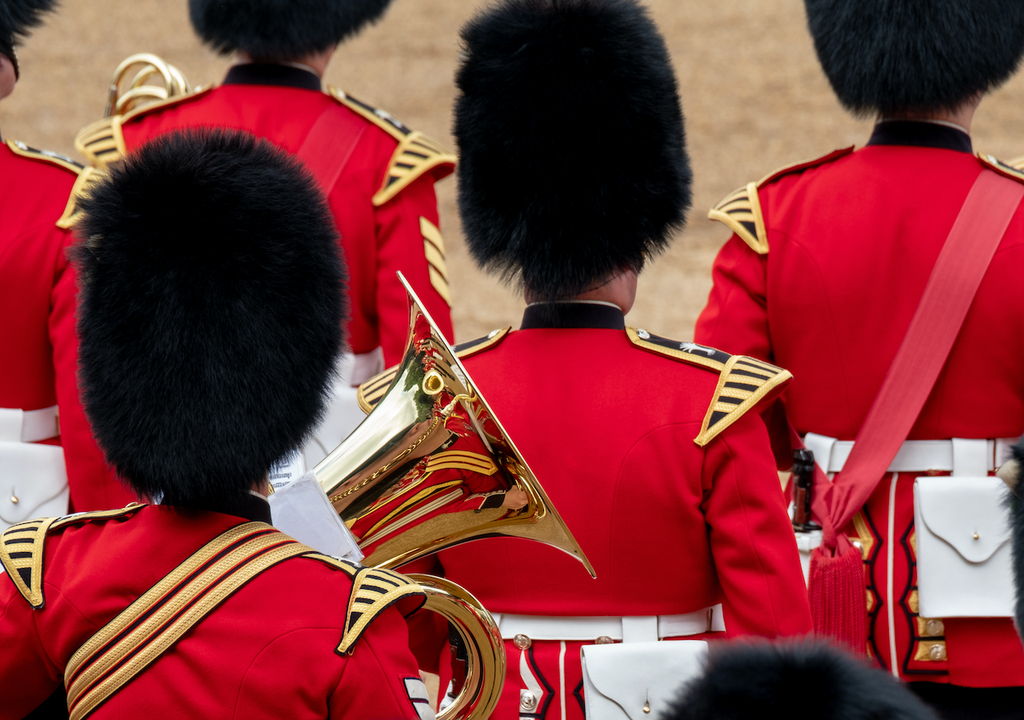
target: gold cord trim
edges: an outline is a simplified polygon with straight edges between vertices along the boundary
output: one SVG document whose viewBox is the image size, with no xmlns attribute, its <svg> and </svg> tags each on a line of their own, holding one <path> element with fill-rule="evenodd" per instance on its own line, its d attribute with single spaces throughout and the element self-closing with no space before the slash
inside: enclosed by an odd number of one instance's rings
<svg viewBox="0 0 1024 720">
<path fill-rule="evenodd" d="M 313 551 L 263 523 L 247 523 L 229 530 L 199 550 L 104 627 L 75 653 L 65 672 L 71 718 L 81 720 L 163 653 L 197 622 L 243 585 L 264 570 L 286 559 Z M 140 617 L 147 617 L 141 624 L 127 631 Z"/>
</svg>

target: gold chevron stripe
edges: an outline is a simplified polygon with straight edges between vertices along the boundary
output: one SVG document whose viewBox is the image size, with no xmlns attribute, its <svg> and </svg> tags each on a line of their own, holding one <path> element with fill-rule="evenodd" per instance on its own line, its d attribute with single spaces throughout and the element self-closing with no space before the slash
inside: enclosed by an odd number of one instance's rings
<svg viewBox="0 0 1024 720">
<path fill-rule="evenodd" d="M 720 376 L 714 395 L 715 399 L 708 408 L 702 424 L 701 431 L 694 441 L 699 446 L 704 446 L 759 403 L 776 388 L 788 382 L 793 376 L 788 371 L 756 359 L 743 356 L 732 356 L 725 364 Z M 740 387 L 726 387 L 730 384 L 737 385 L 755 386 L 753 391 Z M 723 401 L 724 397 L 740 401 L 737 403 Z"/>
<path fill-rule="evenodd" d="M 733 192 L 709 211 L 708 217 L 726 225 L 752 249 L 759 254 L 767 254 L 769 248 L 756 183 L 749 183 L 748 185 Z"/>
<path fill-rule="evenodd" d="M 96 121 L 80 130 L 75 139 L 75 149 L 86 158 L 90 165 L 104 170 L 112 163 L 123 157 L 127 152 L 121 128 L 122 116 L 114 116 Z"/>
<path fill-rule="evenodd" d="M 42 575 L 46 534 L 58 518 L 43 518 L 31 520 L 13 525 L 0 534 L 0 563 L 22 596 L 37 610 L 46 605 L 43 590 Z"/>
<path fill-rule="evenodd" d="M 373 619 L 381 612 L 398 600 L 404 597 L 423 594 L 421 586 L 403 575 L 389 570 L 365 568 L 354 579 L 352 592 L 349 599 L 345 633 L 337 649 L 338 653 L 348 653 Z"/>
<path fill-rule="evenodd" d="M 455 166 L 456 156 L 438 142 L 417 131 L 413 131 L 401 140 L 393 155 L 381 186 L 372 199 L 373 206 L 379 207 L 389 201 L 423 174 L 437 167 L 446 165 Z"/>
</svg>

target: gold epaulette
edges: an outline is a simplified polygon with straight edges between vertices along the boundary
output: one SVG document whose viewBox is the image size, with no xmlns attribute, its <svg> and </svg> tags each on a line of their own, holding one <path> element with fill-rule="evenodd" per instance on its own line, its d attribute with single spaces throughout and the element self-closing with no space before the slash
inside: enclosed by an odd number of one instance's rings
<svg viewBox="0 0 1024 720">
<path fill-rule="evenodd" d="M 68 157 L 49 151 L 36 150 L 18 141 L 8 140 L 6 144 L 14 153 L 20 156 L 49 163 L 74 173 L 78 176 L 70 194 L 64 212 L 55 224 L 64 230 L 72 226 L 77 219 L 77 207 L 79 198 L 87 194 L 89 187 L 99 179 L 93 168 L 86 168 Z"/>
<path fill-rule="evenodd" d="M 656 336 L 645 330 L 626 327 L 627 335 L 634 346 L 661 355 L 683 362 L 703 367 L 719 373 L 719 379 L 712 402 L 705 415 L 699 434 L 693 441 L 699 446 L 704 446 L 750 410 L 779 395 L 792 376 L 788 371 L 760 360 L 740 355 L 730 355 L 723 351 L 689 342 L 680 342 Z"/>
<path fill-rule="evenodd" d="M 124 115 L 114 115 L 94 122 L 81 129 L 75 138 L 75 149 L 85 157 L 89 164 L 100 169 L 106 169 L 108 165 L 121 159 L 127 152 L 123 136 L 122 126 L 131 120 L 142 115 L 200 97 L 210 90 L 212 85 L 184 95 L 176 96 L 166 100 L 151 103 L 133 110 Z"/>
<path fill-rule="evenodd" d="M 457 159 L 455 155 L 440 143 L 418 131 L 414 131 L 389 114 L 348 95 L 340 89 L 329 87 L 328 94 L 340 103 L 384 130 L 398 141 L 398 145 L 390 161 L 381 186 L 372 198 L 373 206 L 382 206 L 422 175 L 429 171 L 440 169 L 440 178 L 453 172 Z"/>
<path fill-rule="evenodd" d="M 755 183 L 749 183 L 730 194 L 710 210 L 708 215 L 709 219 L 721 222 L 727 226 L 758 254 L 767 254 L 769 250 L 768 240 L 758 193 L 758 189 L 779 178 L 833 161 L 853 152 L 852 146 L 809 161 L 804 161 L 785 166 L 771 173 Z"/>
<path fill-rule="evenodd" d="M 45 606 L 43 590 L 43 566 L 45 543 L 49 534 L 66 527 L 94 520 L 124 517 L 137 511 L 143 506 L 134 504 L 128 507 L 116 510 L 80 513 L 60 518 L 39 518 L 12 525 L 0 535 L 0 562 L 22 596 L 37 610 Z"/>
<path fill-rule="evenodd" d="M 1024 156 L 1020 156 L 1004 163 L 1017 170 L 1024 170 Z"/>
<path fill-rule="evenodd" d="M 1024 158 L 1019 158 L 1007 163 L 999 160 L 992 156 L 978 152 L 977 156 L 984 165 L 994 171 L 1002 175 L 1023 183 L 1024 181 Z"/>
<path fill-rule="evenodd" d="M 423 596 L 424 592 L 421 586 L 409 578 L 394 571 L 377 568 L 360 568 L 353 578 L 353 586 L 349 597 L 344 631 L 342 639 L 336 651 L 348 654 L 373 620 L 382 612 L 401 599 L 414 596 Z"/>
<path fill-rule="evenodd" d="M 357 401 L 360 408 L 368 414 L 386 393 L 397 374 L 398 365 L 386 370 L 361 384 L 357 391 Z M 497 346 L 507 335 L 511 330 L 511 326 L 491 331 L 488 335 L 454 346 L 456 356 L 461 359 L 469 357 Z"/>
</svg>

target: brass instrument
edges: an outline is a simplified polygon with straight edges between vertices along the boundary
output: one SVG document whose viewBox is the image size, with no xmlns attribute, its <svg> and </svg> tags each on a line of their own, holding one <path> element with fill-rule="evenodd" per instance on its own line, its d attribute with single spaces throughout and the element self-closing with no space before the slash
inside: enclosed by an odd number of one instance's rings
<svg viewBox="0 0 1024 720">
<path fill-rule="evenodd" d="M 104 117 L 126 114 L 144 103 L 161 101 L 187 94 L 192 91 L 188 81 L 178 69 L 155 55 L 148 53 L 140 53 L 129 56 L 116 69 L 112 78 Z M 121 89 L 133 69 L 136 71 L 127 84 L 127 88 Z M 163 84 L 149 84 L 153 79 L 157 79 Z"/>
<path fill-rule="evenodd" d="M 497 536 L 526 538 L 548 543 L 576 557 L 593 576 L 595 571 L 526 463 L 407 282 L 399 275 L 411 299 L 410 336 L 404 358 L 388 391 L 361 425 L 313 470 L 338 514 L 358 539 L 368 566 L 392 568 L 469 540 Z M 442 720 L 486 718 L 497 704 L 505 674 L 504 646 L 490 614 L 467 592 L 450 581 L 419 575 L 413 577 L 428 592 L 427 608 L 440 613 L 456 627 L 469 651 L 466 686 L 452 705 L 439 716 Z"/>
</svg>

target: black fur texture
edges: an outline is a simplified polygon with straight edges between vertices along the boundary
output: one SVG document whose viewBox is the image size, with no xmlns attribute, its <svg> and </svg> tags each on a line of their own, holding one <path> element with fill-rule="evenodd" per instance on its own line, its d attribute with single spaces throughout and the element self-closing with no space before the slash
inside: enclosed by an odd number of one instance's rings
<svg viewBox="0 0 1024 720">
<path fill-rule="evenodd" d="M 308 54 L 321 52 L 356 34 L 366 25 L 380 19 L 392 0 L 189 0 L 190 19 L 196 32 L 212 49 L 225 54 L 241 50 L 260 60 L 297 60 Z"/>
<path fill-rule="evenodd" d="M 57 0 L 0 0 L 0 53 L 11 59 L 14 64 L 16 74 L 21 75 L 17 60 L 14 46 L 22 38 L 28 35 L 30 29 L 38 26 L 42 23 L 44 14 L 54 9 L 57 4 Z"/>
<path fill-rule="evenodd" d="M 1016 0 L 805 0 L 808 22 L 820 62 L 842 105 L 857 115 L 879 114 L 886 116 L 909 112 L 931 112 L 953 109 L 975 96 L 997 87 L 1015 73 L 1024 52 L 1024 3 Z"/>
<path fill-rule="evenodd" d="M 1021 483 L 1021 474 L 1024 470 L 1024 440 L 1012 449 L 1012 457 L 1017 463 L 1017 481 L 1015 492 L 1008 493 L 1007 500 L 1010 511 L 1010 521 L 1012 536 L 1011 553 L 1016 593 L 1015 612 L 1015 625 L 1018 633 L 1024 640 L 1024 487 Z"/>
<path fill-rule="evenodd" d="M 682 227 L 690 204 L 692 180 L 675 77 L 664 41 L 644 8 L 634 0 L 503 0 L 469 22 L 462 30 L 465 53 L 456 81 L 461 92 L 455 107 L 455 133 L 459 147 L 459 207 L 471 253 L 480 265 L 543 299 L 570 298 L 621 269 L 640 270 L 645 260 L 666 248 L 674 231 Z"/>
<path fill-rule="evenodd" d="M 751 720 L 755 718 L 795 717 L 805 714 L 818 720 L 938 720 L 934 713 L 908 689 L 886 673 L 830 646 L 808 642 L 769 643 L 765 642 L 737 642 L 714 652 L 704 674 L 684 687 L 673 707 L 659 720 Z"/>
<path fill-rule="evenodd" d="M 320 191 L 302 166 L 268 142 L 241 132 L 195 131 L 165 135 L 125 158 L 83 204 L 86 214 L 77 229 L 84 242 L 74 251 L 80 281 L 80 374 L 85 408 L 100 445 L 120 477 L 142 496 L 185 507 L 214 507 L 250 489 L 264 478 L 272 463 L 301 443 L 322 414 L 337 355 L 342 350 L 346 278 L 332 216 Z"/>
</svg>

